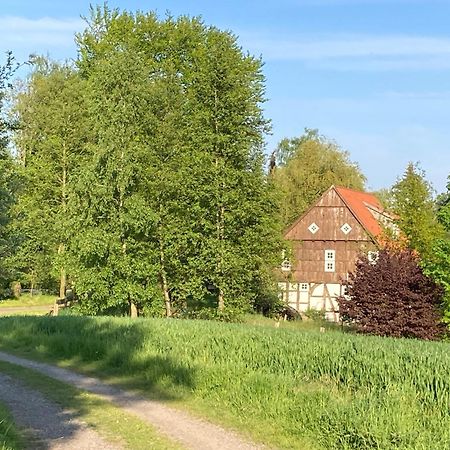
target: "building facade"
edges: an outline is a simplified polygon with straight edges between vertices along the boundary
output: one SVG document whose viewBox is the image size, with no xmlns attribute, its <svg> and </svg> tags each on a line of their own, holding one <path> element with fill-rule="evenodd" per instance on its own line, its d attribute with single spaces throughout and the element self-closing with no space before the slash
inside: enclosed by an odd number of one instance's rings
<svg viewBox="0 0 450 450">
<path fill-rule="evenodd" d="M 304 312 L 310 309 L 322 310 L 328 320 L 339 321 L 339 312 L 336 298 L 344 294 L 343 281 L 348 280 L 348 274 L 354 270 L 357 257 L 363 253 L 367 254 L 371 259 L 375 259 L 385 228 L 395 228 L 392 216 L 385 211 L 376 197 L 372 194 L 361 192 L 346 188 L 332 186 L 322 195 L 318 201 L 285 231 L 284 238 L 291 243 L 292 254 L 283 261 L 279 285 L 284 299 L 289 306 L 300 312 Z"/>
</svg>

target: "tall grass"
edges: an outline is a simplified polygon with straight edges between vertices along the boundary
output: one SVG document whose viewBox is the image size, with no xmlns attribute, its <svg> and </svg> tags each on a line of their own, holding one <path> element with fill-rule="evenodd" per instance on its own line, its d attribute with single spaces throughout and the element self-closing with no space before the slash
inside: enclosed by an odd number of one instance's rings
<svg viewBox="0 0 450 450">
<path fill-rule="evenodd" d="M 450 344 L 349 335 L 337 332 L 301 331 L 255 327 L 241 324 L 225 324 L 201 321 L 185 321 L 154 319 L 138 320 L 103 318 L 62 317 L 56 318 L 0 318 L 0 345 L 52 359 L 70 359 L 80 367 L 89 364 L 105 374 L 120 376 L 137 387 L 148 390 L 162 398 L 184 402 L 199 410 L 206 411 L 213 417 L 247 430 L 253 435 L 273 445 L 285 448 L 340 449 L 450 449 Z"/>
<path fill-rule="evenodd" d="M 9 412 L 6 407 L 2 404 L 0 404 L 0 448 L 3 450 L 18 450 L 24 448 L 24 441 L 11 416 Z"/>
</svg>

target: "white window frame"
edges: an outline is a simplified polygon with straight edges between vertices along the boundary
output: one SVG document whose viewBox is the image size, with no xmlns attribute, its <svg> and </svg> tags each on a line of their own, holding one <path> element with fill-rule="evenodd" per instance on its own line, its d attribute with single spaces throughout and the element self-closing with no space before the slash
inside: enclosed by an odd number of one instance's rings
<svg viewBox="0 0 450 450">
<path fill-rule="evenodd" d="M 324 252 L 324 256 L 325 260 L 324 267 L 325 272 L 335 272 L 335 250 L 330 249 L 326 249 Z"/>
<path fill-rule="evenodd" d="M 376 264 L 377 261 L 379 256 L 379 252 L 377 251 L 369 251 L 367 255 L 369 263 L 374 264 Z"/>
<path fill-rule="evenodd" d="M 284 272 L 290 272 L 292 268 L 292 264 L 291 263 L 288 259 L 284 259 L 281 265 L 281 270 Z"/>
<path fill-rule="evenodd" d="M 300 291 L 303 292 L 308 292 L 309 290 L 309 284 L 307 283 L 300 283 Z"/>
</svg>

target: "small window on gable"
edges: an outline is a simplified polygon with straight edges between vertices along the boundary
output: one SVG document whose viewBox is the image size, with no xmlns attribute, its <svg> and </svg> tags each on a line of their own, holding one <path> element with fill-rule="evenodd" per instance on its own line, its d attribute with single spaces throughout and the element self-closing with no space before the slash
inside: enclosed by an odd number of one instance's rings
<svg viewBox="0 0 450 450">
<path fill-rule="evenodd" d="M 352 227 L 347 223 L 346 223 L 341 226 L 341 230 L 346 236 L 352 229 Z"/>
<path fill-rule="evenodd" d="M 300 286 L 300 291 L 306 292 L 310 289 L 307 288 L 309 288 L 308 283 L 301 283 Z"/>
<path fill-rule="evenodd" d="M 378 259 L 378 255 L 379 257 L 378 251 L 369 251 L 368 254 L 368 261 L 372 264 L 376 264 L 376 263 Z"/>
<path fill-rule="evenodd" d="M 288 259 L 284 259 L 281 265 L 281 269 L 283 272 L 287 272 L 291 271 L 291 268 L 292 266 L 289 260 Z"/>
<path fill-rule="evenodd" d="M 335 272 L 335 250 L 325 250 L 325 272 Z"/>
<path fill-rule="evenodd" d="M 308 228 L 309 231 L 313 234 L 315 234 L 319 229 L 318 225 L 317 224 L 313 222 Z"/>
</svg>

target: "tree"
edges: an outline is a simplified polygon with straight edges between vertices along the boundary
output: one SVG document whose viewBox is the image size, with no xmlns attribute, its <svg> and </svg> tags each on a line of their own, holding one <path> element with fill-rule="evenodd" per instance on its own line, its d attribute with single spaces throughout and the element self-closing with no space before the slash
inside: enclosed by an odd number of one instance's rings
<svg viewBox="0 0 450 450">
<path fill-rule="evenodd" d="M 322 193 L 332 185 L 338 185 L 363 191 L 366 179 L 357 165 L 349 160 L 349 154 L 332 141 L 319 134 L 317 130 L 306 129 L 304 135 L 299 138 L 287 139 L 282 140 L 276 150 L 276 158 L 278 166 L 272 173 L 274 182 L 281 191 L 281 212 L 284 225 L 288 225 L 307 209 Z"/>
<path fill-rule="evenodd" d="M 424 272 L 444 288 L 444 321 L 450 325 L 450 177 L 447 186 L 447 191 L 438 197 L 437 206 L 438 204 L 437 218 L 439 222 L 445 230 L 445 234 L 441 238 L 433 240 L 433 246 L 427 259 L 423 261 Z"/>
<path fill-rule="evenodd" d="M 164 303 L 166 316 L 214 304 L 220 310 L 249 308 L 256 295 L 254 288 L 276 252 L 278 241 L 272 187 L 263 173 L 262 141 L 267 124 L 262 115 L 263 83 L 260 61 L 243 54 L 233 35 L 205 25 L 200 20 L 184 17 L 159 20 L 155 14 L 133 14 L 97 8 L 93 13 L 87 28 L 78 38 L 80 74 L 87 80 L 89 93 L 89 110 L 94 126 L 93 158 L 85 166 L 73 201 L 76 214 L 71 251 L 77 262 L 77 287 L 90 311 L 101 312 L 108 308 L 155 309 Z"/>
<path fill-rule="evenodd" d="M 411 249 L 395 250 L 387 248 L 380 251 L 377 261 L 373 263 L 363 254 L 357 262 L 355 272 L 350 274 L 349 281 L 345 283 L 346 287 L 346 295 L 338 299 L 340 314 L 343 321 L 352 324 L 359 332 L 375 334 L 384 336 L 417 338 L 426 339 L 438 339 L 443 331 L 441 322 L 440 303 L 442 296 L 442 289 L 430 278 L 425 276 L 419 262 L 417 255 Z"/>
<path fill-rule="evenodd" d="M 437 221 L 435 207 L 432 195 L 432 187 L 425 178 L 425 174 L 417 164 L 409 163 L 403 175 L 392 188 L 393 208 L 398 217 L 397 223 L 400 229 L 408 241 L 411 248 L 417 251 L 424 260 L 431 256 L 434 242 L 443 236 L 443 226 Z"/>
<path fill-rule="evenodd" d="M 6 55 L 6 60 L 4 64 L 0 66 L 0 296 L 7 295 L 8 293 L 9 284 L 15 275 L 13 267 L 10 263 L 11 256 L 14 252 L 16 241 L 10 228 L 11 218 L 11 209 L 14 203 L 17 189 L 17 175 L 15 166 L 8 148 L 9 142 L 9 135 L 11 131 L 11 124 L 8 119 L 5 109 L 5 99 L 7 91 L 10 86 L 10 81 L 17 67 L 15 60 L 10 51 Z"/>
<path fill-rule="evenodd" d="M 35 58 L 33 62 L 33 71 L 28 79 L 24 90 L 17 94 L 14 108 L 18 122 L 15 138 L 22 180 L 16 212 L 17 216 L 16 226 L 23 234 L 20 250 L 16 256 L 16 263 L 21 269 L 25 278 L 32 287 L 37 281 L 52 288 L 58 279 L 60 297 L 64 297 L 67 279 L 65 256 L 68 238 L 68 201 L 71 184 L 76 177 L 81 161 L 85 156 L 86 144 L 89 134 L 85 117 L 84 91 L 83 82 L 71 66 L 53 63 L 43 58 Z"/>
</svg>

